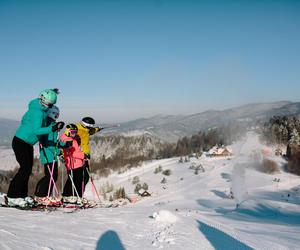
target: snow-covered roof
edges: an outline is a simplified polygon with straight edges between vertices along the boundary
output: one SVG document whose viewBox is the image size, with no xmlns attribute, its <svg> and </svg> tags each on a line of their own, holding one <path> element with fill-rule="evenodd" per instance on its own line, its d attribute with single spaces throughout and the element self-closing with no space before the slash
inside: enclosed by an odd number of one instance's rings
<svg viewBox="0 0 300 250">
<path fill-rule="evenodd" d="M 146 190 L 142 189 L 141 188 L 138 192 L 139 194 L 143 194 Z"/>
<path fill-rule="evenodd" d="M 214 146 L 213 148 L 209 150 L 208 154 L 212 155 L 213 154 L 219 155 L 224 154 L 222 153 L 226 150 L 230 153 L 232 154 L 232 149 L 231 149 L 228 147 L 221 146 L 223 147 Z"/>
</svg>

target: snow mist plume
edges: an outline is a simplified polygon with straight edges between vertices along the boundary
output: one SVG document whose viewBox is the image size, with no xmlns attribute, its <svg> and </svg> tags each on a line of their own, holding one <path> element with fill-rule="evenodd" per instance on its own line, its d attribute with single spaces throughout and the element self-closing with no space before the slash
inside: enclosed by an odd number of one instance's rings
<svg viewBox="0 0 300 250">
<path fill-rule="evenodd" d="M 235 164 L 234 167 L 232 174 L 232 192 L 233 192 L 236 203 L 237 204 L 239 204 L 246 199 L 247 193 L 247 191 L 245 179 L 245 165 L 243 164 Z"/>
<path fill-rule="evenodd" d="M 252 168 L 258 164 L 259 159 L 253 159 L 253 152 L 260 150 L 264 147 L 259 141 L 258 135 L 253 132 L 249 132 L 245 138 L 239 144 L 236 150 L 236 156 L 233 170 L 232 175 L 232 191 L 237 205 L 247 199 L 248 194 L 247 189 L 247 185 L 250 181 L 248 175 L 246 179 L 246 168 Z"/>
</svg>

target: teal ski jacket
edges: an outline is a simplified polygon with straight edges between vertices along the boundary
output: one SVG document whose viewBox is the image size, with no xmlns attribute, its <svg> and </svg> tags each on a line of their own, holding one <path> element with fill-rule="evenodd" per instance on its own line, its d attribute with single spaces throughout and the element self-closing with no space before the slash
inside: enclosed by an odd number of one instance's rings
<svg viewBox="0 0 300 250">
<path fill-rule="evenodd" d="M 39 144 L 40 150 L 40 162 L 44 165 L 50 163 L 54 161 L 58 161 L 58 160 L 57 156 L 61 155 L 61 151 L 60 149 L 64 147 L 66 143 L 65 142 L 61 142 L 58 137 L 58 131 L 53 132 L 52 130 L 50 133 L 46 135 L 42 135 L 40 138 L 40 146 Z M 50 118 L 47 118 L 47 124 L 49 125 L 53 124 L 54 126 L 55 122 L 52 122 Z"/>
<path fill-rule="evenodd" d="M 52 130 L 52 125 L 48 126 L 46 126 L 47 120 L 47 112 L 48 108 L 43 106 L 44 105 L 40 104 L 40 100 L 41 99 L 37 98 L 31 101 L 28 106 L 28 111 L 23 115 L 21 123 L 16 132 L 16 136 L 24 141 L 29 144 L 32 145 L 36 144 L 39 140 L 41 135 L 48 134 L 53 131 Z"/>
</svg>

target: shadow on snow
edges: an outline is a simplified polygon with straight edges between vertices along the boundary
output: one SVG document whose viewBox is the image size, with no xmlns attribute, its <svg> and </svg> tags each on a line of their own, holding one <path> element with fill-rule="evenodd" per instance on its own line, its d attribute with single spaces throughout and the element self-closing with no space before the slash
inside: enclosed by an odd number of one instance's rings
<svg viewBox="0 0 300 250">
<path fill-rule="evenodd" d="M 215 194 L 217 196 L 224 199 L 229 199 L 228 194 L 227 196 L 226 192 L 224 192 L 217 190 L 211 190 L 211 192 Z"/>
<path fill-rule="evenodd" d="M 232 249 L 239 250 L 251 250 L 253 249 L 242 242 L 236 239 L 222 231 L 221 231 L 202 222 L 198 220 L 199 228 L 201 232 L 207 239 L 216 250 Z"/>
<path fill-rule="evenodd" d="M 196 201 L 203 207 L 211 209 L 225 217 L 236 220 L 252 222 L 254 221 L 264 223 L 264 222 L 281 225 L 300 225 L 300 213 L 298 209 L 294 210 L 290 210 L 276 206 L 273 204 L 265 204 L 256 200 L 249 200 L 245 201 L 237 208 L 232 200 L 230 204 L 224 202 L 207 200 L 203 199 L 200 199 Z"/>
<path fill-rule="evenodd" d="M 115 231 L 109 230 L 110 231 L 106 231 L 100 238 L 97 243 L 96 250 L 126 250 L 122 243 L 118 235 Z"/>
</svg>

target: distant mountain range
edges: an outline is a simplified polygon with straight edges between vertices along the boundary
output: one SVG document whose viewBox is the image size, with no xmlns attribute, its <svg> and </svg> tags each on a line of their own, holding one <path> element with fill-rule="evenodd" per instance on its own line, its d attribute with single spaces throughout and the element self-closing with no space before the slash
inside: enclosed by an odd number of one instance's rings
<svg viewBox="0 0 300 250">
<path fill-rule="evenodd" d="M 282 102 L 264 103 L 259 103 L 251 104 L 235 108 L 228 109 L 220 111 L 218 110 L 210 110 L 200 113 L 189 115 L 160 115 L 148 118 L 140 119 L 124 123 L 122 123 L 120 127 L 111 132 L 118 133 L 128 134 L 141 133 L 148 133 L 165 141 L 173 142 L 184 136 L 189 136 L 198 132 L 201 130 L 206 130 L 213 127 L 217 127 L 234 121 L 246 121 L 265 120 L 275 115 L 300 116 L 300 102 L 280 101 Z"/>
<path fill-rule="evenodd" d="M 121 134 L 127 136 L 135 136 L 143 134 L 146 134 L 154 136 L 164 141 L 173 142 L 184 136 L 189 136 L 200 131 L 226 124 L 235 121 L 254 121 L 258 119 L 265 120 L 275 115 L 283 115 L 300 117 L 300 102 L 280 101 L 282 102 L 264 103 L 257 103 L 224 110 L 210 110 L 200 113 L 189 115 L 159 115 L 148 118 L 143 118 L 123 123 L 118 128 L 107 131 L 105 134 Z M 18 121 L 0 118 L 0 145 L 7 145 L 11 143 L 11 140 L 19 124 Z"/>
</svg>

